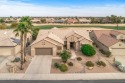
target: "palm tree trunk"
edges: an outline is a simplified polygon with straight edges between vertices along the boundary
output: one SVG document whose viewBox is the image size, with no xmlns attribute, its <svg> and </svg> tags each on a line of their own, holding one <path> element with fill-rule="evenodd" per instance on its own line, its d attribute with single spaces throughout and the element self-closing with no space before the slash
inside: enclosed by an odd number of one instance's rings
<svg viewBox="0 0 125 83">
<path fill-rule="evenodd" d="M 26 54 L 26 42 L 27 34 L 25 32 L 24 37 L 24 62 L 26 62 L 26 58 L 25 60 Z"/>
<path fill-rule="evenodd" d="M 21 39 L 20 37 L 21 41 L 21 70 L 23 70 L 23 66 L 24 60 L 23 61 L 24 55 L 23 48 L 24 50 L 23 45 L 23 34 L 21 34 Z"/>
</svg>

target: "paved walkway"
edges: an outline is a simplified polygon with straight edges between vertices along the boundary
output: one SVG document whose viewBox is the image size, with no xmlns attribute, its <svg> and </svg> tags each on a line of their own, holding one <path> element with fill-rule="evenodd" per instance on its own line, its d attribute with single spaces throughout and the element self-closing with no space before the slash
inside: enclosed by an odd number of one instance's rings
<svg viewBox="0 0 125 83">
<path fill-rule="evenodd" d="M 32 60 L 32 61 L 29 66 L 25 73 L 26 74 L 49 74 L 50 72 L 52 60 L 52 56 L 50 55 L 46 55 L 42 56 L 43 55 L 39 56 L 35 56 Z"/>
<path fill-rule="evenodd" d="M 71 59 L 76 59 L 77 56 L 76 55 L 75 50 L 71 50 L 71 55 L 72 55 Z"/>
<path fill-rule="evenodd" d="M 0 74 L 0 80 L 112 80 L 115 79 L 113 80 L 121 79 L 125 79 L 125 73 L 85 73 L 83 74 Z"/>
</svg>

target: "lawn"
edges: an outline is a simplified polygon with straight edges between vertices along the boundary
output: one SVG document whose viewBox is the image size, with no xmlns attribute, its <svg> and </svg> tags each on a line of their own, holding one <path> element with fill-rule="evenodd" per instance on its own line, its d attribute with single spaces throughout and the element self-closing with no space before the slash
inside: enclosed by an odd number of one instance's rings
<svg viewBox="0 0 125 83">
<path fill-rule="evenodd" d="M 92 27 L 93 29 L 93 27 L 98 28 L 113 29 L 117 30 L 117 27 L 118 26 L 90 26 L 92 25 L 86 26 L 68 26 L 70 25 L 65 26 L 59 25 L 45 25 L 43 26 L 34 26 L 34 28 L 46 29 L 50 29 L 54 27 L 61 28 L 70 27 L 74 28 L 72 27 L 77 28 L 75 27 L 87 28 L 87 27 L 90 28 Z M 120 30 L 125 30 L 125 27 L 123 26 L 119 26 L 118 30 L 119 29 Z"/>
</svg>

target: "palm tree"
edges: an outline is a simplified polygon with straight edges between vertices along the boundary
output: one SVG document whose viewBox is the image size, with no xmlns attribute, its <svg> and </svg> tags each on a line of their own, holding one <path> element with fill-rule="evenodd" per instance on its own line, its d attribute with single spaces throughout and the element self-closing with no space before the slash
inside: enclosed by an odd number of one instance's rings
<svg viewBox="0 0 125 83">
<path fill-rule="evenodd" d="M 21 50 L 21 70 L 23 70 L 24 56 L 24 35 L 27 30 L 27 23 L 25 22 L 20 22 L 17 27 L 14 31 L 16 33 L 15 36 L 20 36 Z"/>
<path fill-rule="evenodd" d="M 26 45 L 27 38 L 27 34 L 32 32 L 32 25 L 33 27 L 31 19 L 29 16 L 24 16 L 26 17 L 22 17 L 20 21 L 21 22 L 26 22 L 27 24 L 26 28 L 27 28 L 24 34 L 24 55 L 26 58 L 26 49 L 27 43 Z M 24 63 L 26 61 L 24 57 Z"/>
</svg>

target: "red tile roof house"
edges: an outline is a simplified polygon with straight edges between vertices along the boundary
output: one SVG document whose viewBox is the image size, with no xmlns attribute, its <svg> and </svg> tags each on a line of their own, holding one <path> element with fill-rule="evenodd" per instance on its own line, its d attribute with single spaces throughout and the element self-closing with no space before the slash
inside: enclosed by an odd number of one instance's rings
<svg viewBox="0 0 125 83">
<path fill-rule="evenodd" d="M 69 19 L 68 18 L 67 23 L 72 24 L 78 23 L 80 22 L 76 19 Z"/>
<path fill-rule="evenodd" d="M 91 38 L 98 47 L 98 48 L 103 50 L 106 51 L 110 51 L 112 55 L 125 55 L 125 30 L 121 31 L 123 30 L 115 31 L 117 30 L 93 30 L 90 34 Z"/>
</svg>

